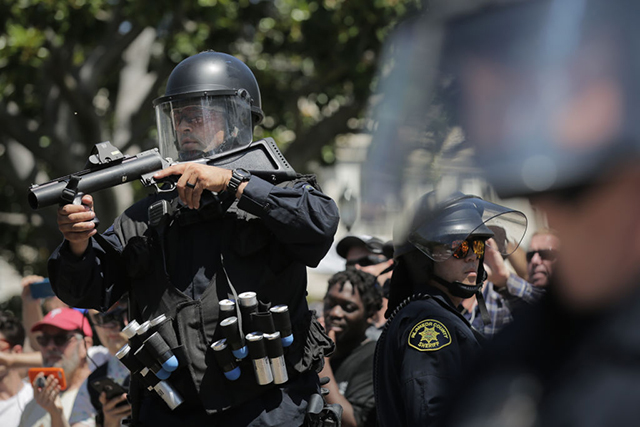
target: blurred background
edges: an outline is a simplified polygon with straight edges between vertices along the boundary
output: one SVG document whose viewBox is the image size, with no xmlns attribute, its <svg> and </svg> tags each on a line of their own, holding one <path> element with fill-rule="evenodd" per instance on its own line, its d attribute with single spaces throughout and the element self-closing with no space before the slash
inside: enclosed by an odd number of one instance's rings
<svg viewBox="0 0 640 427">
<path fill-rule="evenodd" d="M 126 155 L 156 147 L 156 128 L 151 101 L 163 93 L 167 76 L 179 61 L 206 48 L 228 53 L 244 61 L 253 70 L 260 85 L 265 120 L 256 130 L 254 139 L 273 137 L 296 171 L 317 174 L 323 190 L 337 201 L 342 216 L 336 242 L 347 234 L 367 234 L 390 240 L 394 218 L 408 203 L 437 186 L 448 186 L 495 201 L 495 196 L 474 167 L 472 151 L 465 144 L 463 135 L 436 101 L 431 108 L 412 110 L 405 96 L 408 91 L 426 92 L 425 87 L 407 87 L 405 76 L 412 71 L 416 46 L 411 43 L 419 30 L 410 20 L 430 13 L 430 2 L 410 0 L 184 0 L 180 2 L 165 0 L 0 0 L 0 305 L 19 305 L 20 278 L 31 273 L 47 276 L 46 259 L 62 239 L 56 224 L 55 206 L 32 212 L 26 197 L 28 186 L 81 170 L 94 144 L 108 139 Z M 101 232 L 130 204 L 147 193 L 137 182 L 94 194 Z M 344 261 L 333 248 L 317 269 L 310 269 L 309 300 L 320 300 L 325 293 L 327 277 L 344 268 Z M 525 211 L 533 224 L 540 220 L 523 200 L 512 200 L 508 205 Z M 398 117 L 412 124 L 397 126 Z"/>
</svg>

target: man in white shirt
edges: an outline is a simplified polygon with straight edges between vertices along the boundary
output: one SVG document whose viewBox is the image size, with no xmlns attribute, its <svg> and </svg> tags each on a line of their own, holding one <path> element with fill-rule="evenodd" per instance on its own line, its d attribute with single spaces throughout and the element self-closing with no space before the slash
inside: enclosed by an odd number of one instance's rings
<svg viewBox="0 0 640 427">
<path fill-rule="evenodd" d="M 0 364 L 0 419 L 3 427 L 17 427 L 22 413 L 27 404 L 33 397 L 33 391 L 31 385 L 27 382 L 23 381 L 19 370 Z M 20 320 L 15 317 L 11 312 L 0 312 L 0 353 L 14 354 L 18 354 L 22 353 L 25 337 L 25 332 Z"/>
</svg>

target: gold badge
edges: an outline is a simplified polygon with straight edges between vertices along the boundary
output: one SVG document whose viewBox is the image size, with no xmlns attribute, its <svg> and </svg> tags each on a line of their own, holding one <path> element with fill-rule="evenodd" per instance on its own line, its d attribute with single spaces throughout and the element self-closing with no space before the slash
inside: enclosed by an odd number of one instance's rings
<svg viewBox="0 0 640 427">
<path fill-rule="evenodd" d="M 409 346 L 421 351 L 435 351 L 445 347 L 451 344 L 451 335 L 445 326 L 439 321 L 431 319 L 427 319 L 420 322 L 414 326 L 410 333 L 408 341 Z"/>
</svg>

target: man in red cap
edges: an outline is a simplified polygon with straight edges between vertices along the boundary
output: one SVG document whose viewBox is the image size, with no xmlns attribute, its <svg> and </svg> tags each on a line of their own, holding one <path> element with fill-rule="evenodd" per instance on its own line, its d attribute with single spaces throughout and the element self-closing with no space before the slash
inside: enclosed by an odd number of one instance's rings
<svg viewBox="0 0 640 427">
<path fill-rule="evenodd" d="M 92 344 L 92 331 L 86 317 L 79 311 L 69 308 L 58 308 L 51 311 L 39 322 L 32 327 L 31 332 L 42 332 L 36 338 L 41 350 L 44 367 L 61 367 L 64 371 L 67 387 L 64 391 L 60 391 L 60 386 L 57 379 L 52 376 L 44 378 L 44 374 L 39 374 L 34 383 L 34 399 L 28 403 L 22 415 L 20 426 L 62 426 L 67 425 L 75 398 L 81 385 L 90 372 L 87 360 L 87 350 Z M 40 381 L 39 378 L 43 378 L 43 384 L 35 385 Z"/>
</svg>

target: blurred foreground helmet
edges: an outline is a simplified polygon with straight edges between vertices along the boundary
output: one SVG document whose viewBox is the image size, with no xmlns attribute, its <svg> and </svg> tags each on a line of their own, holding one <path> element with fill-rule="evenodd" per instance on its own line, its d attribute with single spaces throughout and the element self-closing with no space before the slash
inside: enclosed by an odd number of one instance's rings
<svg viewBox="0 0 640 427">
<path fill-rule="evenodd" d="M 509 5 L 490 8 L 450 20 L 446 26 L 440 70 L 453 78 L 458 89 L 451 101 L 468 140 L 475 148 L 479 165 L 486 171 L 487 178 L 501 197 L 522 196 L 538 192 L 569 191 L 591 183 L 622 162 L 640 154 L 640 28 L 640 2 L 636 0 L 540 0 L 515 2 Z"/>
<path fill-rule="evenodd" d="M 449 259 L 462 243 L 468 239 L 486 240 L 500 235 L 499 250 L 506 256 L 516 249 L 526 232 L 527 218 L 522 212 L 485 201 L 478 197 L 457 192 L 442 199 L 435 190 L 424 195 L 408 212 L 406 216 L 396 222 L 393 238 L 394 244 L 394 256 L 398 257 L 417 249 L 437 263 Z"/>
<path fill-rule="evenodd" d="M 398 190 L 408 182 L 431 185 L 447 174 L 472 173 L 466 163 L 461 167 L 453 161 L 472 159 L 501 198 L 567 190 L 567 194 L 605 176 L 608 170 L 640 154 L 640 39 L 640 0 L 431 0 L 428 13 L 413 17 L 399 25 L 390 38 L 380 68 L 380 103 L 372 112 L 376 125 L 363 174 L 363 203 L 374 214 L 383 206 L 393 206 L 402 201 Z M 454 129 L 463 137 L 450 139 Z"/>
<path fill-rule="evenodd" d="M 192 56 L 179 63 L 169 77 L 164 96 L 154 100 L 158 132 L 160 155 L 177 160 L 190 160 L 223 152 L 252 143 L 254 126 L 260 123 L 263 117 L 259 88 L 255 77 L 245 63 L 230 55 L 212 51 L 207 51 Z"/>
</svg>

